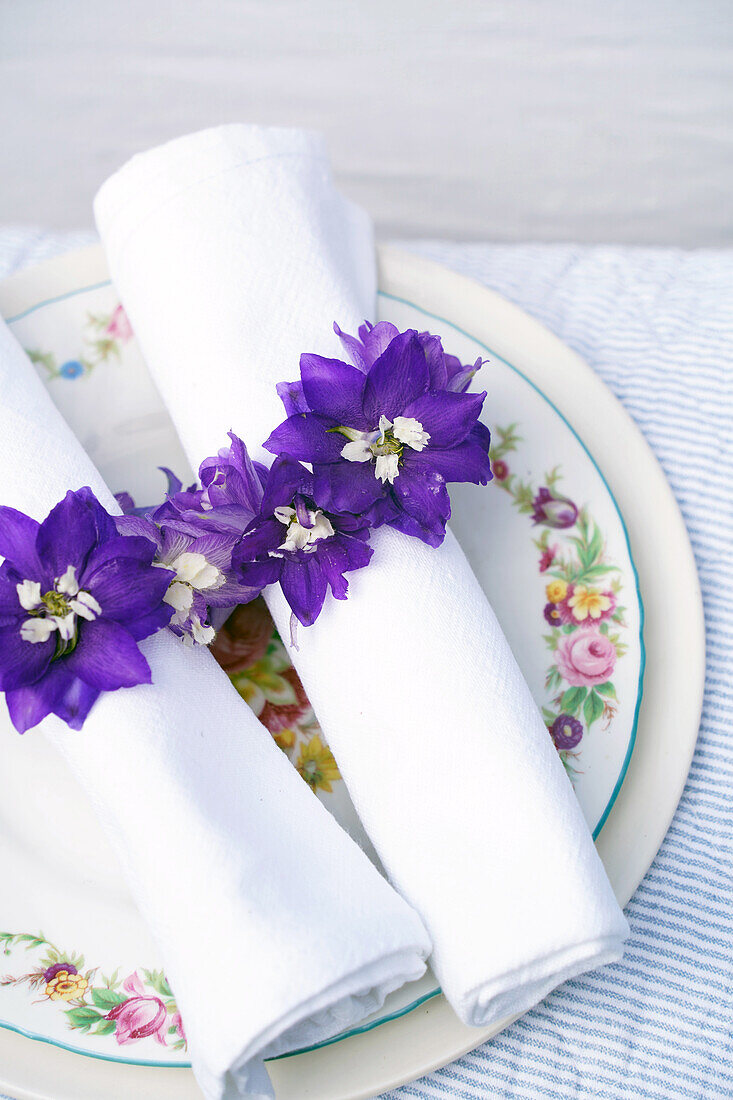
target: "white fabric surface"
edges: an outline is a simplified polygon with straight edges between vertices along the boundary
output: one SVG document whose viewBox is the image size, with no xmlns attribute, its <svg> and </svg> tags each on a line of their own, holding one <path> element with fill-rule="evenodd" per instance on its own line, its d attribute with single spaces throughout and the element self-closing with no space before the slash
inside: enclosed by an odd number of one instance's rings
<svg viewBox="0 0 733 1100">
<path fill-rule="evenodd" d="M 450 1002 L 464 1021 L 477 1026 L 527 1010 L 562 980 L 619 957 L 627 930 L 567 778 L 503 635 L 458 545 L 450 534 L 438 551 L 388 529 L 373 537 L 374 558 L 368 569 L 352 575 L 349 601 L 328 600 L 316 626 L 300 632 L 294 660 L 360 816 L 395 886 L 421 913 L 434 943 L 432 965 Z M 229 427 L 242 436 L 258 458 L 271 459 L 258 445 L 283 417 L 274 384 L 295 377 L 300 350 L 339 355 L 332 321 L 351 331 L 375 310 L 372 234 L 365 214 L 339 198 L 332 185 L 321 142 L 305 133 L 234 126 L 194 135 L 135 158 L 101 188 L 94 208 L 114 281 L 193 466 L 224 443 Z M 283 638 L 290 614 L 278 587 L 266 596 Z M 451 666 L 459 677 L 448 698 L 442 688 L 444 668 Z"/>
<path fill-rule="evenodd" d="M 153 672 L 153 684 L 101 696 L 80 733 L 51 717 L 41 727 L 84 784 L 120 855 L 132 892 L 157 942 L 185 1024 L 194 1070 L 204 1093 L 210 1099 L 271 1095 L 263 1057 L 323 1040 L 377 1009 L 388 992 L 422 973 L 429 944 L 419 920 L 314 797 L 205 649 L 188 650 L 164 631 L 141 644 Z M 115 502 L 75 436 L 65 424 L 25 354 L 0 320 L 0 461 L 3 503 L 42 519 L 68 489 L 90 484 L 104 505 L 116 510 Z M 165 858 L 161 857 L 157 836 L 165 836 Z"/>
</svg>

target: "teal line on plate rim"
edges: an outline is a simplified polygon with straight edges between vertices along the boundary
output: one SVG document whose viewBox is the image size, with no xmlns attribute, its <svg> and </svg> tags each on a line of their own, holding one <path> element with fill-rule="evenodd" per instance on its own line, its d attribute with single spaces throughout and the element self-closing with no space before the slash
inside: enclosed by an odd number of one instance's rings
<svg viewBox="0 0 733 1100">
<path fill-rule="evenodd" d="M 111 280 L 107 279 L 94 284 L 84 286 L 57 296 L 46 299 L 11 317 L 5 319 L 7 325 L 11 324 L 21 320 L 40 309 L 66 300 L 81 294 L 100 289 L 112 285 Z"/>
<path fill-rule="evenodd" d="M 503 363 L 518 375 L 540 395 L 567 427 L 585 452 L 596 470 L 614 505 L 622 527 L 634 578 L 640 614 L 640 666 L 637 699 L 630 741 L 619 777 L 606 807 L 592 835 L 595 841 L 603 827 L 620 790 L 628 769 L 636 738 L 643 687 L 646 653 L 643 636 L 644 610 L 637 569 L 633 557 L 627 528 L 616 499 L 605 477 L 584 442 L 556 405 L 521 371 L 466 330 L 404 298 L 379 290 L 378 295 L 405 305 L 452 328 L 483 348 L 489 355 Z M 80 1049 L 0 1020 L 0 1027 L 38 1041 L 93 1059 L 152 1068 L 191 1068 L 191 1063 L 177 1062 L 145 1061 L 94 1052 Z M 278 1060 L 310 1052 L 371 1030 L 381 1025 L 406 1015 L 441 993 L 439 988 L 424 995 L 403 1008 L 376 1021 L 356 1027 L 318 1044 L 283 1054 L 272 1060 Z M 108 279 L 42 301 L 14 316 L 6 319 L 7 325 L 17 322 L 41 308 L 111 285 Z"/>
<path fill-rule="evenodd" d="M 632 552 L 628 530 L 616 498 L 599 466 L 585 443 L 561 411 L 527 375 L 466 330 L 439 315 L 425 309 L 405 298 L 379 290 L 379 296 L 403 304 L 467 337 L 483 349 L 492 357 L 501 362 L 526 382 L 550 407 L 562 421 L 583 449 L 599 476 L 613 504 L 620 521 L 633 574 L 640 615 L 639 635 L 640 661 L 636 704 L 629 743 L 619 776 L 606 806 L 592 834 L 593 840 L 597 840 L 615 802 L 627 773 L 636 740 L 640 709 L 643 693 L 643 684 L 646 661 L 646 650 L 644 640 L 644 626 L 645 614 L 637 567 Z"/>
</svg>

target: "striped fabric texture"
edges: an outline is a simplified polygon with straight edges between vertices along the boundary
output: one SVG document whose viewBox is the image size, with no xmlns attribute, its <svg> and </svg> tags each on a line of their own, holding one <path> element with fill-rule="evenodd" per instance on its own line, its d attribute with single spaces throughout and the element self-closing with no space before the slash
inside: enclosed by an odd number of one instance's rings
<svg viewBox="0 0 733 1100">
<path fill-rule="evenodd" d="M 623 962 L 563 986 L 538 1007 L 489 1043 L 447 1067 L 383 1096 L 382 1100 L 593 1098 L 601 1100 L 710 1100 L 733 1095 L 733 564 L 733 252 L 690 252 L 609 247 L 457 245 L 406 241 L 403 246 L 474 278 L 506 296 L 542 322 L 589 362 L 625 405 L 658 456 L 680 504 L 690 532 L 704 594 L 707 627 L 708 671 L 701 731 L 687 786 L 664 844 L 627 910 L 632 933 Z M 94 240 L 88 233 L 54 237 L 30 229 L 0 231 L 0 277 L 41 258 Z"/>
</svg>

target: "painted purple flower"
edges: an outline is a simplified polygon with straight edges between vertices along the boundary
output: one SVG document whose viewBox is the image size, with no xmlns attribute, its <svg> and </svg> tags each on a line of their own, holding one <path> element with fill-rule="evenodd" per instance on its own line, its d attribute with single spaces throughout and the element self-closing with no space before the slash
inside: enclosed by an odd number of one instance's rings
<svg viewBox="0 0 733 1100">
<path fill-rule="evenodd" d="M 205 459 L 200 468 L 201 490 L 194 485 L 185 490 L 181 482 L 167 469 L 162 470 L 168 476 L 168 496 L 163 504 L 144 515 L 129 514 L 118 518 L 117 524 L 122 533 L 143 535 L 156 545 L 156 563 L 171 569 L 172 580 L 163 600 L 175 610 L 168 626 L 188 644 L 210 644 L 216 634 L 210 620 L 212 610 L 247 603 L 259 595 L 262 587 L 241 582 L 232 570 L 232 551 L 245 529 L 259 511 L 266 469 L 253 465 L 242 441 L 231 433 L 231 445 L 212 458 Z"/>
<path fill-rule="evenodd" d="M 44 982 L 47 984 L 53 980 L 56 976 L 58 974 L 63 971 L 70 975 L 74 975 L 78 973 L 77 968 L 71 964 L 66 962 L 59 962 L 51 966 L 44 972 L 43 977 Z"/>
<path fill-rule="evenodd" d="M 356 365 L 311 354 L 300 356 L 301 381 L 277 387 L 289 417 L 271 435 L 264 446 L 274 453 L 314 464 L 314 489 L 322 507 L 334 512 L 363 515 L 373 527 L 386 523 L 435 547 L 442 542 L 451 508 L 446 483 L 456 481 L 485 484 L 492 478 L 488 455 L 490 432 L 478 419 L 486 394 L 463 393 L 475 369 L 463 368 L 454 357 L 445 356 L 439 338 L 412 330 L 399 333 L 393 324 L 381 323 L 360 328 L 360 339 L 338 332 Z"/>
<path fill-rule="evenodd" d="M 106 1015 L 105 1019 L 115 1021 L 115 1038 L 118 1044 L 122 1045 L 154 1035 L 159 1043 L 166 1046 L 167 1022 L 167 1010 L 160 998 L 147 994 L 136 973 L 129 976 L 123 983 L 123 987 L 130 995 L 126 1000 L 114 1006 Z"/>
<path fill-rule="evenodd" d="M 581 722 L 572 716 L 561 714 L 554 721 L 550 731 L 554 742 L 558 750 L 570 750 L 576 747 L 582 739 L 584 731 Z"/>
<path fill-rule="evenodd" d="M 114 521 L 88 487 L 67 494 L 41 524 L 9 507 L 0 507 L 0 556 L 6 558 L 0 568 L 0 690 L 5 692 L 11 719 L 19 732 L 24 732 L 53 712 L 75 729 L 80 728 L 99 693 L 151 682 L 150 668 L 136 643 L 167 624 L 173 611 L 163 601 L 172 574 L 151 565 L 156 546 L 145 538 L 120 536 Z"/>
<path fill-rule="evenodd" d="M 571 527 L 576 523 L 578 516 L 578 508 L 570 499 L 553 493 L 546 487 L 541 487 L 532 503 L 534 510 L 532 516 L 533 522 L 552 528 L 562 529 Z"/>
<path fill-rule="evenodd" d="M 259 512 L 233 551 L 232 564 L 242 583 L 257 588 L 279 581 L 285 596 L 296 618 L 306 627 L 318 618 L 329 586 L 336 599 L 346 599 L 348 588 L 345 573 L 368 565 L 373 550 L 365 544 L 370 534 L 364 518 L 330 512 L 324 509 L 316 488 L 314 475 L 287 454 L 275 459 L 267 478 Z"/>
<path fill-rule="evenodd" d="M 560 606 L 549 601 L 545 606 L 543 612 L 544 617 L 548 624 L 554 627 L 562 626 L 565 620 Z"/>
</svg>

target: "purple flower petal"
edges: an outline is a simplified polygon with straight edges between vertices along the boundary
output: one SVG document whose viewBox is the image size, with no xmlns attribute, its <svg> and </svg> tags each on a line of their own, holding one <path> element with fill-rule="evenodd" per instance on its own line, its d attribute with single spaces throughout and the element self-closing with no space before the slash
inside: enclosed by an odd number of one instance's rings
<svg viewBox="0 0 733 1100">
<path fill-rule="evenodd" d="M 424 351 L 428 368 L 430 390 L 443 390 L 447 388 L 448 376 L 446 358 L 440 338 L 427 332 L 418 333 L 418 339 Z"/>
<path fill-rule="evenodd" d="M 137 619 L 149 612 L 161 603 L 170 583 L 175 579 L 175 573 L 168 569 L 154 568 L 129 558 L 118 557 L 108 561 L 93 571 L 84 571 L 84 588 L 93 595 L 100 605 L 105 619 L 123 623 Z"/>
<path fill-rule="evenodd" d="M 61 577 L 71 563 L 79 570 L 97 541 L 98 533 L 94 515 L 81 495 L 70 491 L 52 510 L 40 526 L 36 543 L 39 556 L 43 564 L 53 577 Z"/>
<path fill-rule="evenodd" d="M 371 364 L 367 359 L 363 343 L 356 337 L 344 332 L 335 321 L 333 327 L 334 331 L 341 341 L 352 362 L 361 373 L 365 374 Z"/>
<path fill-rule="evenodd" d="M 61 705 L 64 696 L 74 679 L 64 670 L 62 662 L 56 662 L 45 676 L 36 683 L 6 692 L 6 701 L 11 720 L 16 730 L 21 734 L 36 725 Z"/>
<path fill-rule="evenodd" d="M 366 369 L 370 368 L 386 349 L 394 338 L 399 335 L 399 330 L 393 323 L 386 321 L 381 321 L 374 324 L 367 322 L 359 327 L 359 336 L 364 350 L 363 354 L 366 365 Z"/>
<path fill-rule="evenodd" d="M 365 542 L 342 535 L 325 540 L 318 550 L 318 559 L 335 599 L 347 599 L 348 583 L 343 574 L 366 566 L 372 557 L 373 551 Z"/>
<path fill-rule="evenodd" d="M 160 543 L 159 528 L 146 516 L 128 514 L 121 516 L 115 517 L 115 523 L 118 533 L 126 537 L 133 537 L 144 538 L 152 542 L 154 546 L 159 547 Z"/>
<path fill-rule="evenodd" d="M 404 464 L 393 486 L 393 494 L 400 504 L 404 513 L 413 522 L 409 523 L 402 521 L 398 528 L 406 533 L 415 534 L 429 545 L 438 546 L 444 540 L 446 523 L 451 513 L 449 495 L 443 477 L 435 472 Z M 394 521 L 392 526 L 399 526 Z"/>
<path fill-rule="evenodd" d="M 158 607 L 134 620 L 125 621 L 125 628 L 137 642 L 147 637 L 168 626 L 175 611 L 169 604 L 161 603 Z"/>
<path fill-rule="evenodd" d="M 461 393 L 466 391 L 472 380 L 483 364 L 480 356 L 472 366 L 464 366 L 455 356 L 446 356 L 446 361 L 448 373 L 448 380 L 446 388 L 451 391 Z"/>
<path fill-rule="evenodd" d="M 233 552 L 233 567 L 236 571 L 238 578 L 244 586 L 261 591 L 270 584 L 274 583 L 279 580 L 284 559 L 280 558 L 270 558 L 260 561 L 254 561 L 239 557 L 239 546 Z"/>
<path fill-rule="evenodd" d="M 468 482 L 484 485 L 488 483 L 492 478 L 488 454 L 488 443 L 484 444 L 481 439 L 481 433 L 474 434 L 473 428 L 467 439 L 455 447 L 442 449 L 429 446 L 421 452 L 404 451 L 404 465 L 425 470 L 432 470 L 442 475 L 446 482 Z"/>
<path fill-rule="evenodd" d="M 0 555 L 16 566 L 23 575 L 23 579 L 41 579 L 44 572 L 36 551 L 36 541 L 40 525 L 30 517 L 12 508 L 0 506 Z"/>
<path fill-rule="evenodd" d="M 233 552 L 233 560 L 241 561 L 252 560 L 257 557 L 268 554 L 271 550 L 275 550 L 283 541 L 285 537 L 285 526 L 274 518 L 257 519 L 245 533 Z"/>
<path fill-rule="evenodd" d="M 0 568 L 0 625 L 6 621 L 18 619 L 23 613 L 19 600 L 17 589 L 18 579 L 18 574 L 10 569 L 9 563 L 5 562 Z"/>
<path fill-rule="evenodd" d="M 372 426 L 366 422 L 362 408 L 362 401 L 366 379 L 364 374 L 355 367 L 336 359 L 329 359 L 313 354 L 305 353 L 300 356 L 300 369 L 304 395 L 310 408 L 325 416 L 332 418 L 337 423 L 366 431 Z"/>
<path fill-rule="evenodd" d="M 75 649 L 63 659 L 68 671 L 99 691 L 109 691 L 151 682 L 151 672 L 148 664 L 129 631 L 117 623 L 101 618 L 91 622 L 84 623 L 80 631 L 80 639 Z"/>
<path fill-rule="evenodd" d="M 167 481 L 166 496 L 173 496 L 182 490 L 182 481 L 173 472 L 170 468 L 163 466 L 157 468 L 165 475 Z"/>
<path fill-rule="evenodd" d="M 204 459 L 199 469 L 199 476 L 209 504 L 215 506 L 237 504 L 249 512 L 250 516 L 254 515 L 259 509 L 262 491 L 260 479 L 255 465 L 252 461 L 242 440 L 235 433 L 229 432 L 230 447 L 222 450 L 218 455 Z M 187 507 L 196 502 L 186 501 Z"/>
<path fill-rule="evenodd" d="M 81 729 L 91 708 L 100 695 L 100 691 L 76 677 L 68 677 L 67 686 L 60 700 L 54 707 L 54 713 L 72 729 L 77 730 Z"/>
<path fill-rule="evenodd" d="M 321 463 L 339 461 L 346 439 L 339 433 L 330 433 L 326 430 L 335 425 L 329 420 L 325 420 L 314 414 L 310 413 L 290 417 L 275 429 L 264 444 L 265 449 L 277 455 L 288 454 L 295 459 Z"/>
<path fill-rule="evenodd" d="M 304 627 L 310 626 L 317 618 L 323 605 L 328 586 L 326 577 L 319 563 L 317 555 L 305 555 L 298 560 L 283 560 L 280 582 L 286 599 L 296 617 Z"/>
<path fill-rule="evenodd" d="M 264 585 L 260 583 L 254 585 L 241 583 L 231 579 L 215 589 L 205 591 L 204 596 L 209 606 L 213 608 L 234 608 L 235 606 L 252 602 L 261 592 Z"/>
<path fill-rule="evenodd" d="M 404 413 L 404 409 L 428 390 L 428 371 L 424 352 L 414 330 L 407 330 L 394 338 L 370 369 L 364 391 L 363 408 L 364 414 L 372 428 L 376 428 L 382 414 L 391 420 Z"/>
<path fill-rule="evenodd" d="M 84 587 L 81 581 L 88 578 L 97 571 L 115 560 L 121 559 L 141 565 L 150 565 L 156 552 L 156 543 L 147 537 L 132 535 L 128 536 L 116 535 L 109 540 L 94 548 L 89 555 L 86 565 L 79 577 L 80 586 Z"/>
<path fill-rule="evenodd" d="M 474 394 L 460 394 L 444 391 L 440 393 L 426 393 L 405 407 L 404 415 L 418 420 L 430 436 L 429 447 L 445 448 L 454 446 L 463 441 L 479 417 L 486 393 Z"/>
<path fill-rule="evenodd" d="M 297 461 L 288 454 L 284 454 L 274 460 L 263 494 L 261 506 L 261 513 L 266 516 L 271 515 L 277 506 L 290 506 L 296 494 L 313 495 L 313 475 Z M 337 437 L 343 440 L 342 436 Z"/>
<path fill-rule="evenodd" d="M 284 407 L 287 418 L 297 414 L 311 411 L 310 410 L 304 395 L 302 382 L 298 380 L 299 381 L 278 383 L 275 387 Z"/>
<path fill-rule="evenodd" d="M 357 463 L 343 461 L 314 468 L 314 494 L 324 508 L 337 512 L 348 512 L 358 514 L 367 511 L 385 492 L 384 486 L 374 475 L 374 466 L 371 462 Z"/>
<path fill-rule="evenodd" d="M 136 507 L 134 499 L 129 492 L 124 490 L 113 494 L 124 515 L 131 515 L 135 513 L 135 509 Z"/>
<path fill-rule="evenodd" d="M 33 683 L 43 676 L 55 652 L 56 642 L 53 635 L 43 642 L 33 643 L 23 640 L 20 633 L 20 628 L 23 618 L 19 618 L 0 629 L 0 691 L 9 691 Z"/>
</svg>

